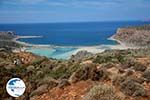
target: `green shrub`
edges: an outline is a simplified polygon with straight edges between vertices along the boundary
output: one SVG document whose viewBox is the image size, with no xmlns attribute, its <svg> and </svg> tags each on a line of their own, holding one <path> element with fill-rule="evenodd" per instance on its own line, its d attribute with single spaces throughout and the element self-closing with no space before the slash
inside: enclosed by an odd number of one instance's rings
<svg viewBox="0 0 150 100">
<path fill-rule="evenodd" d="M 112 56 L 110 55 L 99 55 L 92 61 L 95 63 L 101 63 L 99 64 L 104 63 L 113 62 L 117 62 L 118 60 Z"/>
<path fill-rule="evenodd" d="M 49 60 L 47 58 L 43 57 L 37 57 L 32 63 L 32 65 L 37 65 L 41 64 L 44 60 Z"/>
</svg>

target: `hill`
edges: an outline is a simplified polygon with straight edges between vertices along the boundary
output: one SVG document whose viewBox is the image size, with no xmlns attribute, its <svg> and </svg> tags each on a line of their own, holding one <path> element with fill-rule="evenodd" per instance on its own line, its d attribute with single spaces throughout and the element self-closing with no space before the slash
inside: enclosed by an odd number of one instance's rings
<svg viewBox="0 0 150 100">
<path fill-rule="evenodd" d="M 11 50 L 0 48 L 0 98 L 3 100 L 150 100 L 150 48 L 129 49 L 125 50 L 107 50 L 101 53 L 93 54 L 89 52 L 85 51 L 81 51 L 74 55 L 68 60 L 63 60 L 51 59 L 33 54 L 28 52 L 12 52 Z M 150 41 L 149 37 L 149 26 L 139 27 L 133 27 L 123 28 L 118 30 L 116 35 L 112 36 L 117 40 L 127 44 L 143 47 L 149 47 L 149 42 L 144 41 Z M 26 86 L 26 90 L 23 96 L 17 98 L 13 98 L 7 94 L 5 87 L 8 80 L 15 77 L 19 77 L 25 82 Z M 5 33 L 1 33 L 1 40 L 6 43 L 6 41 L 14 42 L 12 40 L 16 35 Z M 13 47 L 13 45 L 10 46 Z"/>
<path fill-rule="evenodd" d="M 129 46 L 133 47 L 131 46 L 138 47 L 150 47 L 150 25 L 145 25 L 143 26 L 137 26 L 124 28 L 120 28 L 118 29 L 116 34 L 113 36 L 111 37 L 113 38 L 120 42 L 121 43 L 125 44 L 125 45 Z"/>
<path fill-rule="evenodd" d="M 10 31 L 6 32 L 8 31 L 4 32 L 3 31 L 1 32 L 0 33 L 0 48 L 3 48 L 8 50 L 17 48 L 21 47 L 21 44 L 19 44 L 12 40 L 15 38 L 16 38 L 16 34 L 13 32 Z"/>
</svg>

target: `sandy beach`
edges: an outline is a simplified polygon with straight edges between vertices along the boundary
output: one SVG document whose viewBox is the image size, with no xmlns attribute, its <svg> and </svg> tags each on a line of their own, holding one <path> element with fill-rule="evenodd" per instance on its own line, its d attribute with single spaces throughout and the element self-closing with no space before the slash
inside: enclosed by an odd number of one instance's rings
<svg viewBox="0 0 150 100">
<path fill-rule="evenodd" d="M 16 49 L 12 52 L 30 52 L 34 53 L 38 55 L 44 56 L 58 58 L 62 58 L 62 60 L 65 56 L 65 59 L 68 58 L 66 59 L 70 58 L 71 55 L 75 55 L 77 52 L 82 51 L 87 51 L 93 53 L 93 54 L 100 53 L 106 50 L 116 49 L 121 50 L 128 49 L 130 48 L 135 49 L 132 47 L 128 47 L 123 43 L 117 40 L 112 37 L 108 38 L 108 40 L 118 41 L 117 42 L 119 43 L 115 45 L 103 45 L 87 46 L 63 46 L 47 45 L 42 45 L 38 44 L 40 45 L 31 44 L 19 41 L 18 40 L 18 39 L 23 38 L 42 38 L 42 36 L 18 36 L 12 40 L 15 41 L 15 42 L 20 44 L 24 46 L 25 47 L 23 47 L 19 49 Z M 56 55 L 54 55 L 57 51 L 58 53 L 57 49 L 58 50 L 60 49 L 65 51 L 61 51 L 59 52 L 63 52 Z M 67 48 L 68 49 L 74 48 L 74 50 L 68 51 L 66 53 L 65 49 Z"/>
<path fill-rule="evenodd" d="M 43 38 L 43 36 L 17 36 L 11 41 L 13 41 L 22 45 L 26 47 L 50 47 L 50 45 L 37 45 L 24 42 L 17 40 L 22 38 L 26 39 L 24 38 Z"/>
</svg>

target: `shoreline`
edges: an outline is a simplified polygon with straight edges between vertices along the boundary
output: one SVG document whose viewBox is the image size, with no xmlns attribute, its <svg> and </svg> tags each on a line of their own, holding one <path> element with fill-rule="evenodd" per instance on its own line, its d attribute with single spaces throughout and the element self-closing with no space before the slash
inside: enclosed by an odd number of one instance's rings
<svg viewBox="0 0 150 100">
<path fill-rule="evenodd" d="M 24 42 L 17 40 L 19 39 L 23 38 L 21 39 L 30 38 L 43 38 L 43 36 L 17 36 L 11 40 L 26 47 L 50 47 L 50 45 L 37 45 Z"/>
<path fill-rule="evenodd" d="M 43 36 L 17 36 L 13 39 L 11 40 L 15 42 L 16 42 L 25 46 L 30 47 L 63 47 L 61 48 L 65 47 L 63 48 L 68 47 L 72 48 L 70 47 L 79 48 L 85 47 L 84 48 L 91 47 L 95 47 L 106 46 L 104 45 L 110 46 L 106 44 L 96 45 L 91 45 L 85 46 L 87 45 L 83 46 L 63 46 L 55 45 L 41 44 L 32 44 L 20 41 L 17 39 L 25 38 L 23 39 L 28 38 L 43 38 Z M 114 37 L 111 37 L 107 39 L 110 40 L 118 42 L 119 43 L 115 45 L 120 45 L 126 48 L 130 47 L 125 45 L 125 44 L 118 40 L 113 38 Z M 113 44 L 112 46 L 114 46 Z"/>
<path fill-rule="evenodd" d="M 117 42 L 121 45 L 127 48 L 128 49 L 135 49 L 142 48 L 137 46 L 132 46 L 126 43 L 120 42 L 122 41 L 115 39 L 112 35 L 109 39 L 108 37 L 108 40 L 112 40 Z"/>
<path fill-rule="evenodd" d="M 124 43 L 123 43 L 120 41 L 116 39 L 112 36 L 109 38 L 107 39 L 109 40 L 116 41 L 116 42 L 125 47 L 129 48 L 129 46 L 128 46 Z"/>
<path fill-rule="evenodd" d="M 94 54 L 104 52 L 106 50 L 114 50 L 112 49 L 121 50 L 130 49 L 128 48 L 136 49 L 133 47 L 129 47 L 127 46 L 123 43 L 117 40 L 112 37 L 108 38 L 108 40 L 110 40 L 118 42 L 118 44 L 114 45 L 103 45 L 105 44 L 101 45 L 85 46 L 64 46 L 48 45 L 42 45 L 38 44 L 40 45 L 31 44 L 24 42 L 19 41 L 18 39 L 23 38 L 42 38 L 42 36 L 17 36 L 17 37 L 13 39 L 13 41 L 19 44 L 20 44 L 24 46 L 22 48 L 13 50 L 13 52 L 31 52 L 37 54 L 33 51 L 31 50 L 34 49 L 32 50 L 37 49 L 45 49 L 49 50 L 50 53 L 52 51 L 50 50 L 61 48 L 75 48 L 76 50 L 70 52 L 72 52 L 71 55 L 74 55 L 78 53 L 76 52 L 82 51 L 86 51 L 90 52 Z M 44 53 L 44 51 L 42 52 L 38 52 L 42 54 L 43 53 Z M 66 54 L 67 56 L 67 53 L 62 54 L 60 55 L 64 55 Z M 68 56 L 70 56 L 69 54 Z"/>
</svg>

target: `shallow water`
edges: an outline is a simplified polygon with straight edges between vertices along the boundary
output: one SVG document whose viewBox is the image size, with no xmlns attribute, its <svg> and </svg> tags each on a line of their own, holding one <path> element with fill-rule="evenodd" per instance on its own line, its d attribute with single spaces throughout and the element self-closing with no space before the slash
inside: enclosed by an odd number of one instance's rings
<svg viewBox="0 0 150 100">
<path fill-rule="evenodd" d="M 78 49 L 76 48 L 66 47 L 62 47 L 50 48 L 52 47 L 46 48 L 42 48 L 38 47 L 40 48 L 28 48 L 26 51 L 32 52 L 36 54 L 41 56 L 45 56 L 49 58 L 62 59 L 69 59 L 71 56 L 75 51 L 76 50 Z"/>
<path fill-rule="evenodd" d="M 77 46 L 86 46 L 103 45 L 107 45 L 105 46 L 100 46 L 100 48 L 95 50 L 96 52 L 99 51 L 101 52 L 102 51 L 106 49 L 110 49 L 108 45 L 117 45 L 117 43 L 116 41 L 108 40 L 109 37 L 116 33 L 117 29 L 121 27 L 134 26 L 148 24 L 150 24 L 150 22 L 134 21 L 116 21 L 111 22 L 90 22 L 70 23 L 49 23 L 29 24 L 0 24 L 0 31 L 13 31 L 17 33 L 17 35 L 24 36 L 44 36 L 41 38 L 23 38 L 18 40 L 20 41 L 32 44 L 41 45 L 53 45 L 56 47 L 52 48 L 28 48 L 28 50 L 26 51 L 32 52 L 38 55 L 50 57 L 49 58 L 63 59 L 67 59 L 73 54 L 80 49 L 78 48 L 74 48 Z M 72 47 L 67 47 L 70 46 Z"/>
</svg>

